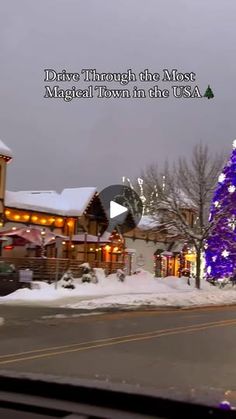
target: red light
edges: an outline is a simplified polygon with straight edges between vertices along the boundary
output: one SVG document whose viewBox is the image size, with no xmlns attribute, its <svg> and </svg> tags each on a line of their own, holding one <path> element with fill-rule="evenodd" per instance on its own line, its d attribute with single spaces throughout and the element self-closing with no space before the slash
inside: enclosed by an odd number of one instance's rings
<svg viewBox="0 0 236 419">
<path fill-rule="evenodd" d="M 6 245 L 5 247 L 4 245 L 4 250 L 11 250 L 15 247 L 12 245 Z"/>
</svg>

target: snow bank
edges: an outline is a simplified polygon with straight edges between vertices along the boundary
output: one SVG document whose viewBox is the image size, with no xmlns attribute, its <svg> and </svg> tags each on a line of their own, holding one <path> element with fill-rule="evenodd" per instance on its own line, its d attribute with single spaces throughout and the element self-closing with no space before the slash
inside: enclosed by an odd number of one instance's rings
<svg viewBox="0 0 236 419">
<path fill-rule="evenodd" d="M 157 306 L 162 307 L 188 307 L 209 305 L 230 304 L 236 304 L 236 288 L 219 289 L 202 280 L 202 290 L 196 290 L 194 286 L 194 281 L 192 280 L 190 285 L 187 284 L 187 278 L 168 277 L 166 278 L 155 278 L 148 272 L 142 271 L 138 274 L 126 277 L 125 282 L 120 282 L 115 274 L 105 277 L 103 269 L 96 269 L 96 273 L 99 281 L 97 284 L 89 283 L 82 283 L 80 278 L 74 279 L 75 289 L 73 290 L 63 288 L 60 280 L 56 290 L 54 284 L 49 284 L 42 282 L 34 282 L 34 289 L 20 289 L 9 295 L 4 297 L 0 297 L 0 303 L 26 303 L 43 304 L 78 309 L 91 309 L 117 307 Z"/>
</svg>

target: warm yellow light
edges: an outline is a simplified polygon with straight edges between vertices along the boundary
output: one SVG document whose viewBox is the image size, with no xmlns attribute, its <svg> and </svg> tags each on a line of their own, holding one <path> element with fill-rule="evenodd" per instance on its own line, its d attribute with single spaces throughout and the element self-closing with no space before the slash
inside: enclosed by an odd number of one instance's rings
<svg viewBox="0 0 236 419">
<path fill-rule="evenodd" d="M 17 220 L 21 219 L 20 218 L 20 215 L 16 214 L 15 216 L 14 214 L 14 219 Z"/>
<path fill-rule="evenodd" d="M 63 240 L 62 245 L 65 245 L 67 243 L 64 241 Z"/>
<path fill-rule="evenodd" d="M 71 244 L 71 248 L 74 248 L 76 246 L 73 244 Z"/>
<path fill-rule="evenodd" d="M 31 233 L 29 232 L 32 230 L 28 229 L 26 231 L 27 233 Z"/>
<path fill-rule="evenodd" d="M 50 218 L 49 220 L 52 224 L 55 220 L 55 218 Z"/>
<path fill-rule="evenodd" d="M 12 230 L 16 230 L 16 227 L 12 227 Z"/>
<path fill-rule="evenodd" d="M 93 251 L 93 248 L 91 246 L 90 251 Z"/>
<path fill-rule="evenodd" d="M 63 225 L 63 221 L 65 221 L 61 218 L 57 218 L 55 221 L 55 223 L 56 225 L 61 227 Z"/>
<path fill-rule="evenodd" d="M 105 248 L 108 252 L 111 248 L 109 245 L 106 245 Z"/>
<path fill-rule="evenodd" d="M 30 219 L 29 218 L 29 215 L 27 214 L 26 214 L 22 217 L 26 220 Z"/>
<path fill-rule="evenodd" d="M 32 216 L 32 221 L 37 221 L 38 219 L 38 217 L 36 216 Z"/>
<path fill-rule="evenodd" d="M 44 224 L 46 224 L 47 220 L 45 219 L 41 219 L 41 223 Z"/>
<path fill-rule="evenodd" d="M 187 254 L 185 258 L 187 261 L 191 262 L 195 262 L 196 260 L 196 254 L 192 253 L 193 254 Z"/>
<path fill-rule="evenodd" d="M 117 252 L 119 248 L 118 247 L 114 247 L 114 252 Z"/>
<path fill-rule="evenodd" d="M 10 210 L 6 210 L 5 213 L 6 215 L 10 215 L 11 211 L 10 213 Z"/>
<path fill-rule="evenodd" d="M 71 227 L 73 226 L 73 221 L 68 221 L 67 224 L 70 228 Z"/>
<path fill-rule="evenodd" d="M 0 222 L 0 227 L 4 226 L 3 225 L 3 222 Z"/>
</svg>

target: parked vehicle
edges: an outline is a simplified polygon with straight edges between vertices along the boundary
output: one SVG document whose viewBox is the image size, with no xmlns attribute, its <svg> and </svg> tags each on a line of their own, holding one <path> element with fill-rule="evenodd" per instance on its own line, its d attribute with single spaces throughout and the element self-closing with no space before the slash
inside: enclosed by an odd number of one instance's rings
<svg viewBox="0 0 236 419">
<path fill-rule="evenodd" d="M 19 279 L 19 272 L 18 272 L 13 264 L 10 264 L 4 261 L 0 261 L 0 296 L 4 296 L 9 294 L 15 291 L 20 288 L 26 287 L 30 286 L 28 284 L 20 282 Z"/>
</svg>

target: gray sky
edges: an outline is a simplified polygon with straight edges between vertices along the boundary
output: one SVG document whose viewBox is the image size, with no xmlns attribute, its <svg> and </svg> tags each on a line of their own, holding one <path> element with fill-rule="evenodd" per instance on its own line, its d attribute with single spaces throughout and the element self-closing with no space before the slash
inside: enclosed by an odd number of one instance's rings
<svg viewBox="0 0 236 419">
<path fill-rule="evenodd" d="M 236 36 L 236 0 L 147 0 L 85 0 L 2 0 L 1 4 L 0 27 L 0 137 L 14 152 L 14 160 L 8 167 L 7 189 L 55 189 L 59 191 L 66 187 L 87 186 L 103 187 L 113 183 L 119 183 L 123 175 L 130 177 L 138 176 L 142 168 L 155 161 L 162 163 L 167 157 L 172 160 L 181 154 L 190 155 L 192 147 L 197 141 L 203 141 L 213 149 L 229 152 L 236 134 L 235 126 Z M 212 100 L 201 99 L 115 100 L 96 99 L 88 100 L 75 100 L 69 103 L 53 99 L 44 99 L 44 68 L 53 68 L 57 70 L 79 71 L 83 68 L 95 68 L 99 71 L 123 72 L 130 68 L 137 72 L 148 68 L 154 72 L 161 72 L 163 68 L 176 68 L 184 72 L 194 71 L 197 75 L 197 83 L 202 91 L 210 84 L 216 97 Z"/>
</svg>

